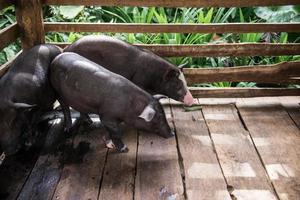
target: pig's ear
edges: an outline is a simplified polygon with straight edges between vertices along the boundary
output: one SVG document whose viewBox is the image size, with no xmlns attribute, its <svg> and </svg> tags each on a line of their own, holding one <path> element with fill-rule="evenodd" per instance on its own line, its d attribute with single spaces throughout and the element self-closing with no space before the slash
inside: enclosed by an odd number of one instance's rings
<svg viewBox="0 0 300 200">
<path fill-rule="evenodd" d="M 171 79 L 179 76 L 180 72 L 177 68 L 172 68 L 168 70 L 164 75 L 164 80 L 167 81 Z"/>
<path fill-rule="evenodd" d="M 145 120 L 146 122 L 150 122 L 153 118 L 154 117 L 156 112 L 152 107 L 151 105 L 147 105 L 140 115 L 139 114 L 139 118 L 141 118 Z"/>
<path fill-rule="evenodd" d="M 167 96 L 159 94 L 155 94 L 157 95 L 153 95 L 153 98 L 159 101 L 159 100 L 165 98 L 169 98 Z"/>
<path fill-rule="evenodd" d="M 182 73 L 183 69 L 184 68 L 187 66 L 188 62 L 186 62 L 184 63 L 179 65 L 178 67 Z"/>
</svg>

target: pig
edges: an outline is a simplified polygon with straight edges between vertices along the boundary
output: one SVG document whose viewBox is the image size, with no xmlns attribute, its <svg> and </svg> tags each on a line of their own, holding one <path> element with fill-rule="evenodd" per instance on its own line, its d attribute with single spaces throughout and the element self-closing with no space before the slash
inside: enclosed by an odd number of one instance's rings
<svg viewBox="0 0 300 200">
<path fill-rule="evenodd" d="M 62 52 L 62 49 L 54 45 L 37 45 L 30 49 L 21 53 L 14 61 L 5 75 L 0 80 L 0 145 L 7 156 L 16 153 L 22 145 L 21 137 L 25 129 L 30 129 L 38 115 L 45 111 L 51 110 L 56 99 L 55 94 L 48 77 L 50 64 L 55 57 Z"/>
<path fill-rule="evenodd" d="M 161 95 L 156 95 L 152 96 L 148 93 L 140 88 L 124 77 L 114 73 L 95 63 L 73 52 L 65 52 L 56 57 L 53 61 L 50 68 L 50 80 L 54 88 L 57 93 L 67 121 L 71 119 L 66 116 L 70 116 L 69 106 L 81 113 L 88 114 L 98 114 L 103 125 L 108 132 L 113 143 L 117 150 L 123 152 L 129 150 L 121 139 L 122 135 L 120 127 L 120 123 L 124 123 L 140 130 L 148 131 L 152 131 L 165 138 L 175 135 L 169 126 L 165 116 L 164 110 L 159 102 Z"/>
<path fill-rule="evenodd" d="M 84 36 L 64 49 L 64 52 L 74 52 L 98 64 L 119 75 L 123 76 L 151 94 L 162 94 L 179 101 L 183 102 L 187 105 L 193 105 L 193 98 L 188 88 L 183 74 L 180 69 L 164 59 L 147 50 L 137 47 L 123 41 L 106 36 L 89 35 L 91 36 Z"/>
</svg>

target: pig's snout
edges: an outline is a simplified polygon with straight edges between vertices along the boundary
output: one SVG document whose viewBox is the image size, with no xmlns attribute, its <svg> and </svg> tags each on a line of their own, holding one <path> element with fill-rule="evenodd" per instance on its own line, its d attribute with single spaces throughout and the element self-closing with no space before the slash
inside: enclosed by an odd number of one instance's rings
<svg viewBox="0 0 300 200">
<path fill-rule="evenodd" d="M 184 95 L 183 103 L 186 105 L 190 106 L 194 103 L 194 99 L 192 95 L 189 90 L 188 90 L 185 96 Z"/>
</svg>

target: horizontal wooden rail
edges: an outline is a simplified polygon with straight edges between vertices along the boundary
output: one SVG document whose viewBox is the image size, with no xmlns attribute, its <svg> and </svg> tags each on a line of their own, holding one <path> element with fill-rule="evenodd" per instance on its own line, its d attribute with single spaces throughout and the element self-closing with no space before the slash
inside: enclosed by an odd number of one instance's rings
<svg viewBox="0 0 300 200">
<path fill-rule="evenodd" d="M 19 37 L 19 33 L 17 23 L 15 23 L 5 28 L 0 31 L 0 50 L 1 50 L 8 45 L 13 42 Z"/>
<path fill-rule="evenodd" d="M 94 5 L 105 6 L 136 6 L 159 7 L 241 7 L 264 6 L 287 5 L 295 5 L 300 4 L 299 0 L 253 0 L 245 1 L 247 0 L 188 0 L 181 1 L 167 0 L 121 0 L 73 0 L 44 0 L 44 3 L 50 5 L 85 5 L 90 6 Z"/>
<path fill-rule="evenodd" d="M 147 49 L 163 57 L 183 57 L 187 56 L 194 57 L 214 57 L 231 56 L 235 57 L 244 56 L 268 56 L 291 55 L 300 55 L 300 44 L 284 44 L 262 43 L 232 43 L 228 44 L 214 44 L 192 45 L 164 45 L 154 44 L 150 45 L 142 44 L 134 44 L 142 48 Z M 62 49 L 71 43 L 51 43 L 60 46 Z"/>
<path fill-rule="evenodd" d="M 9 68 L 10 66 L 17 57 L 18 56 L 20 55 L 22 51 L 19 52 L 11 59 L 4 64 L 0 66 L 0 77 L 2 77 L 6 72 Z"/>
<path fill-rule="evenodd" d="M 230 23 L 226 24 L 222 23 L 210 24 L 153 24 L 131 23 L 76 23 L 54 22 L 45 22 L 45 31 L 48 32 L 103 32 L 126 33 L 243 33 L 276 32 L 300 32 L 300 23 Z"/>
<path fill-rule="evenodd" d="M 241 67 L 215 68 L 185 68 L 184 71 L 185 77 L 188 83 L 188 84 L 203 83 L 220 82 L 224 81 L 235 82 L 240 82 L 244 81 L 247 82 L 270 83 L 300 83 L 300 61 L 295 62 L 285 62 L 273 65 L 264 65 Z"/>
<path fill-rule="evenodd" d="M 194 97 L 197 98 L 242 98 L 253 97 L 272 96 L 299 96 L 300 94 L 300 89 L 275 88 L 207 88 L 191 87 L 190 90 Z"/>
</svg>

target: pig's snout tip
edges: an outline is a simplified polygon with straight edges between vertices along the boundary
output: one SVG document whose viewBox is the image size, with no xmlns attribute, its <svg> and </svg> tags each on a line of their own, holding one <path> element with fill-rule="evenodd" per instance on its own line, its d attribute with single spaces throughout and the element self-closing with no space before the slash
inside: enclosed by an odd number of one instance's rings
<svg viewBox="0 0 300 200">
<path fill-rule="evenodd" d="M 190 92 L 189 90 L 184 97 L 183 102 L 185 105 L 189 106 L 193 105 L 194 101 L 194 99 L 191 93 Z"/>
</svg>

